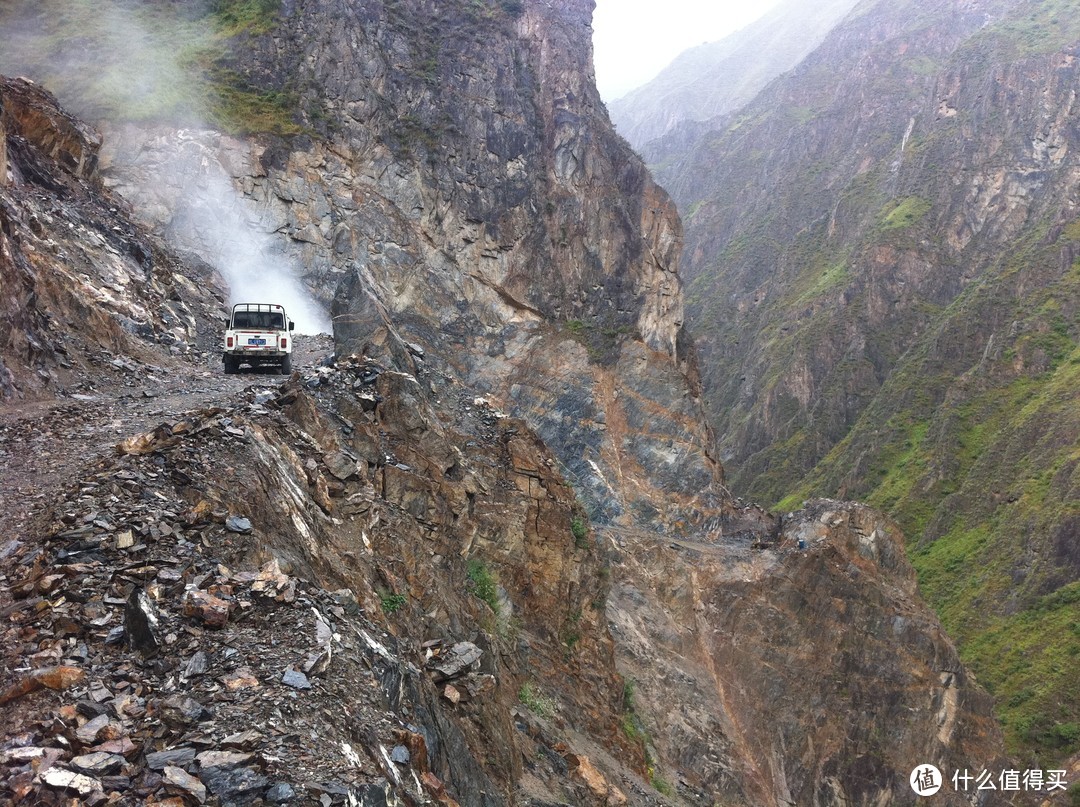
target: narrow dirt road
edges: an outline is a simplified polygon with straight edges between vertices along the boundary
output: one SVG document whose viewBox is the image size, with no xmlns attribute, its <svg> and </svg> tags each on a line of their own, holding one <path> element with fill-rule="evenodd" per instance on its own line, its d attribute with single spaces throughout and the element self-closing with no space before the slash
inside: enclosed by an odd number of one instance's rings
<svg viewBox="0 0 1080 807">
<path fill-rule="evenodd" d="M 197 363 L 167 356 L 156 366 L 120 356 L 106 363 L 92 383 L 93 390 L 49 401 L 14 402 L 0 406 L 0 560 L 12 554 L 21 542 L 45 528 L 48 508 L 94 459 L 111 452 L 126 437 L 149 430 L 188 411 L 232 403 L 241 392 L 251 386 L 277 387 L 285 378 L 266 372 L 249 372 L 226 377 L 219 358 L 210 356 Z M 293 369 L 302 373 L 332 352 L 332 341 L 326 336 L 297 338 Z"/>
</svg>

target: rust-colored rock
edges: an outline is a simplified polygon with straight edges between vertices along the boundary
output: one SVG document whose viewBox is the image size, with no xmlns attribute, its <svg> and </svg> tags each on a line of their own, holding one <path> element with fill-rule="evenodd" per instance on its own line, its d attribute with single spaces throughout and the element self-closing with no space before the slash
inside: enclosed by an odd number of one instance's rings
<svg viewBox="0 0 1080 807">
<path fill-rule="evenodd" d="M 624 807 L 627 803 L 627 797 L 619 788 L 611 784 L 586 756 L 571 753 L 566 755 L 566 760 L 574 777 L 583 783 L 592 797 L 588 803 L 602 807 Z"/>
<path fill-rule="evenodd" d="M 210 628 L 220 628 L 228 623 L 232 607 L 230 602 L 205 591 L 189 588 L 184 595 L 182 603 L 182 609 L 185 616 L 195 618 Z"/>
<path fill-rule="evenodd" d="M 425 772 L 421 774 L 421 780 L 428 794 L 442 807 L 460 807 L 457 801 L 450 797 L 446 790 L 445 786 L 435 775 L 430 772 Z"/>
<path fill-rule="evenodd" d="M 0 706 L 40 689 L 65 690 L 85 680 L 86 674 L 82 669 L 66 666 L 59 666 L 32 671 L 18 682 L 0 695 Z"/>
<path fill-rule="evenodd" d="M 787 518 L 777 542 L 760 549 L 732 543 L 676 543 L 660 548 L 647 536 L 634 537 L 614 572 L 617 580 L 609 610 L 619 642 L 621 670 L 634 682 L 633 701 L 658 751 L 657 774 L 665 776 L 674 769 L 692 793 L 719 795 L 733 804 L 811 804 L 824 782 L 840 803 L 908 799 L 908 773 L 919 760 L 932 759 L 951 769 L 1003 767 L 1001 733 L 992 715 L 992 701 L 965 670 L 936 617 L 920 599 L 898 526 L 867 506 L 820 500 Z M 939 796 L 949 805 L 967 804 L 960 793 Z"/>
</svg>

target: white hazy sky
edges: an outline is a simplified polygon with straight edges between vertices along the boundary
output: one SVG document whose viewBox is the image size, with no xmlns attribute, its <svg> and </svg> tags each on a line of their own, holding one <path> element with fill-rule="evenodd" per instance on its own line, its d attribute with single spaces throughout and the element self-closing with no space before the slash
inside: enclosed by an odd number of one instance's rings
<svg viewBox="0 0 1080 807">
<path fill-rule="evenodd" d="M 594 19 L 594 57 L 598 88 L 604 101 L 612 101 L 650 80 L 683 51 L 700 44 L 718 40 L 760 18 L 780 0 L 596 0 Z"/>
</svg>

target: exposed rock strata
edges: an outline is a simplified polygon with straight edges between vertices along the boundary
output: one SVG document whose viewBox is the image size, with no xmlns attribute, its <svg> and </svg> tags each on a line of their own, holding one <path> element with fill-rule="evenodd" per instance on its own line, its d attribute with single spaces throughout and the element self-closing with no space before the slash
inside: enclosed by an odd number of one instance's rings
<svg viewBox="0 0 1080 807">
<path fill-rule="evenodd" d="M 217 307 L 212 272 L 189 265 L 182 276 L 176 270 L 176 258 L 132 221 L 125 203 L 100 191 L 96 169 L 101 136 L 57 107 L 55 99 L 37 85 L 21 79 L 4 79 L 0 85 L 11 184 L 0 188 L 0 286 L 4 315 L 0 322 L 0 398 L 44 395 L 80 382 L 91 369 L 121 353 L 149 360 L 148 345 L 164 345 L 178 354 L 207 348 L 207 315 Z"/>
<path fill-rule="evenodd" d="M 662 526 L 719 527 L 728 510 L 721 471 L 699 411 L 692 361 L 681 344 L 682 298 L 677 272 L 682 229 L 669 198 L 654 184 L 640 161 L 612 131 L 591 81 L 590 3 L 526 3 L 521 16 L 454 3 L 410 11 L 374 3 L 347 12 L 329 0 L 298 3 L 276 39 L 261 41 L 246 69 L 285 71 L 306 89 L 302 106 L 319 103 L 336 123 L 325 141 L 257 144 L 201 133 L 110 129 L 105 160 L 111 184 L 138 204 L 147 221 L 166 233 L 175 230 L 176 199 L 190 189 L 153 182 L 179 151 L 221 163 L 252 202 L 252 215 L 264 230 L 286 236 L 282 247 L 320 299 L 331 301 L 341 353 L 355 352 L 373 339 L 372 310 L 389 319 L 403 340 L 423 345 L 431 361 L 525 419 L 545 438 L 572 429 L 577 439 L 550 441 L 598 520 L 637 523 L 643 513 Z M 616 390 L 649 388 L 656 417 L 650 430 L 619 433 L 616 424 L 636 417 L 615 401 Z M 658 517 L 649 500 L 667 494 L 662 477 L 679 478 L 678 505 Z M 415 20 L 433 14 L 420 31 Z"/>
<path fill-rule="evenodd" d="M 717 798 L 754 805 L 904 804 L 911 794 L 908 777 L 917 760 L 930 761 L 943 770 L 1009 767 L 999 750 L 1001 740 L 989 697 L 973 683 L 937 620 L 922 604 L 897 526 L 866 506 L 823 500 L 786 518 L 777 544 L 754 551 L 680 542 L 645 551 L 648 537 L 618 533 L 616 582 L 609 608 L 623 673 L 633 682 L 635 702 L 660 754 L 701 804 Z M 969 804 L 964 795 L 952 792 L 941 803 Z"/>
</svg>

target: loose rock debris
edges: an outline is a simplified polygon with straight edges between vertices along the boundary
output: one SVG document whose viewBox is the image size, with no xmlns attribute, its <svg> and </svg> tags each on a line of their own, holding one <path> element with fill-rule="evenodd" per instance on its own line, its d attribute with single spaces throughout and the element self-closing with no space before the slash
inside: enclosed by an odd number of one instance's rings
<svg viewBox="0 0 1080 807">
<path fill-rule="evenodd" d="M 276 557 L 253 569 L 227 565 L 251 553 L 245 542 L 259 539 L 259 519 L 232 514 L 200 472 L 213 464 L 205 456 L 230 441 L 249 441 L 257 418 L 270 416 L 275 397 L 259 393 L 239 412 L 208 408 L 118 442 L 115 456 L 97 462 L 52 510 L 58 517 L 46 542 L 8 547 L 0 583 L 10 586 L 13 601 L 3 609 L 3 646 L 13 652 L 0 696 L 11 729 L 0 753 L 0 804 L 164 804 L 343 803 L 386 793 L 389 776 L 398 792 L 414 790 L 417 799 L 453 804 L 436 776 L 402 777 L 397 770 L 415 759 L 398 737 L 419 737 L 414 726 L 386 711 L 384 681 L 420 675 L 401 656 L 395 640 L 367 618 L 351 590 L 328 592 L 283 571 Z M 459 644 L 427 648 L 439 680 L 469 678 L 480 649 Z M 372 745 L 391 749 L 390 764 L 340 749 Z M 338 479 L 355 459 L 331 458 L 330 475 Z M 482 693 L 484 682 L 471 679 L 463 691 Z"/>
</svg>

